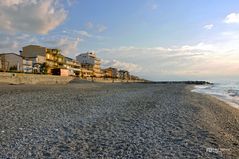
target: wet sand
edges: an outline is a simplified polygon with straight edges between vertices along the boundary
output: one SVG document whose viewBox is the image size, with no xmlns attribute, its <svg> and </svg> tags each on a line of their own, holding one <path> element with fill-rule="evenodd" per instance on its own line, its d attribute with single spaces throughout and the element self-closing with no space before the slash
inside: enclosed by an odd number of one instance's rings
<svg viewBox="0 0 239 159">
<path fill-rule="evenodd" d="M 215 98 L 209 96 L 190 92 L 191 86 L 180 84 L 97 84 L 88 83 L 80 84 L 75 83 L 66 85 L 0 85 L 0 158 L 239 158 L 239 110 L 234 108 Z"/>
</svg>

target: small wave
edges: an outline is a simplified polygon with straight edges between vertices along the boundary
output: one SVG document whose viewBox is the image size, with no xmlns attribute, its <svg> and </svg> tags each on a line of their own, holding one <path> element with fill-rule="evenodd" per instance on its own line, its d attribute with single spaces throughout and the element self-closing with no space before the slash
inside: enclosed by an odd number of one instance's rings
<svg viewBox="0 0 239 159">
<path fill-rule="evenodd" d="M 222 84 L 207 85 L 203 86 L 195 86 L 195 89 L 191 91 L 206 94 L 208 94 L 216 97 L 226 102 L 232 106 L 238 108 L 239 110 L 239 87 L 238 83 L 233 84 L 231 83 L 226 83 Z"/>
<path fill-rule="evenodd" d="M 228 94 L 233 97 L 239 96 L 239 90 L 230 90 L 232 89 L 228 90 Z"/>
</svg>

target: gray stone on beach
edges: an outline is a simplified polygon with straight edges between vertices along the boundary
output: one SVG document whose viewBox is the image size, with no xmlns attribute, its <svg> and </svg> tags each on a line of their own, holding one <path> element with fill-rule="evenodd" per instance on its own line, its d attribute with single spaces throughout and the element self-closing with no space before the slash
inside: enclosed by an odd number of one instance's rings
<svg viewBox="0 0 239 159">
<path fill-rule="evenodd" d="M 182 84 L 113 84 L 79 83 L 78 82 L 66 85 L 0 85 L 0 128 L 1 132 L 0 139 L 1 143 L 0 148 L 0 158 L 116 158 L 227 158 L 235 158 L 239 156 L 239 111 L 211 97 L 189 92 L 190 88 L 186 85 Z M 207 148 L 215 148 L 219 153 L 207 152 Z"/>
</svg>

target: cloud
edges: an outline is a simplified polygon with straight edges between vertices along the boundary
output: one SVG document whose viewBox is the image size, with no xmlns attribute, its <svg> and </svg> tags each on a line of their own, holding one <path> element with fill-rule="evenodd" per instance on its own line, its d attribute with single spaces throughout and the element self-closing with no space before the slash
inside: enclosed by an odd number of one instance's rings
<svg viewBox="0 0 239 159">
<path fill-rule="evenodd" d="M 97 26 L 97 31 L 101 33 L 102 32 L 106 31 L 107 29 L 108 28 L 104 25 L 100 24 L 98 25 Z"/>
<path fill-rule="evenodd" d="M 0 32 L 0 53 L 7 52 L 12 52 L 19 53 L 19 50 L 21 50 L 23 46 L 29 45 L 32 44 L 44 46 L 51 48 L 57 48 L 62 50 L 62 54 L 75 58 L 75 55 L 79 53 L 79 52 L 78 48 L 82 41 L 84 36 L 80 37 L 79 34 L 74 36 L 71 36 L 71 34 L 57 34 L 59 33 L 53 34 L 53 33 L 46 35 L 34 35 L 22 33 L 13 34 L 9 34 Z"/>
<path fill-rule="evenodd" d="M 20 49 L 21 51 L 22 46 L 33 43 L 35 43 L 36 39 L 36 38 L 27 34 L 9 34 L 2 32 L 0 32 L 0 53 L 5 52 L 11 52 L 18 53 Z"/>
<path fill-rule="evenodd" d="M 205 25 L 203 28 L 207 30 L 211 30 L 214 26 L 213 24 L 207 24 L 209 25 Z"/>
<path fill-rule="evenodd" d="M 132 72 L 135 73 L 141 71 L 141 67 L 138 65 L 131 63 L 124 62 L 120 61 L 113 59 L 115 60 L 102 60 L 102 68 L 112 67 L 123 70 L 126 70 L 132 73 Z"/>
<path fill-rule="evenodd" d="M 238 47 L 239 38 L 225 41 L 224 40 L 215 42 L 207 43 L 202 42 L 194 45 L 184 45 L 176 47 L 164 48 L 166 47 L 132 47 L 108 48 L 96 50 L 99 56 L 110 61 L 116 60 L 135 64 L 140 70 L 139 72 L 135 72 L 136 75 L 149 79 L 156 80 L 201 80 L 210 79 L 218 77 L 226 78 L 230 76 L 235 76 L 239 70 L 239 54 L 238 56 L 239 45 Z"/>
<path fill-rule="evenodd" d="M 24 46 L 32 44 L 44 46 L 51 48 L 56 48 L 61 49 L 63 54 L 70 57 L 75 58 L 75 54 L 76 56 L 79 52 L 79 49 L 78 49 L 82 41 L 83 41 L 88 38 L 95 38 L 91 34 L 86 31 L 82 30 L 74 30 L 66 29 L 62 31 L 55 31 L 50 33 L 46 35 L 39 35 L 23 33 L 9 34 L 5 32 L 0 32 L 0 53 L 3 52 L 13 52 L 18 53 L 22 48 Z"/>
<path fill-rule="evenodd" d="M 54 29 L 58 26 L 66 19 L 67 15 L 67 13 L 63 6 L 60 4 L 58 0 L 3 0 L 5 1 L 0 1 L 0 30 L 6 31 L 9 32 L 23 32 L 27 33 L 46 34 L 50 31 Z"/>
<path fill-rule="evenodd" d="M 228 15 L 227 15 L 225 19 L 224 20 L 225 23 L 230 24 L 237 23 L 238 25 L 239 21 L 239 13 L 232 13 Z"/>
<path fill-rule="evenodd" d="M 78 1 L 74 0 L 66 0 L 67 4 L 70 6 L 71 6 Z"/>
<path fill-rule="evenodd" d="M 239 39 L 239 31 L 225 31 L 227 32 L 222 32 L 221 34 L 223 37 L 228 39 L 231 40 L 235 39 L 235 40 Z"/>
<path fill-rule="evenodd" d="M 98 31 L 96 32 L 101 33 L 107 30 L 108 29 L 105 25 L 101 24 L 94 24 L 94 23 L 89 21 L 89 23 L 88 21 L 85 25 L 85 28 L 89 30 L 92 29 L 90 30 L 94 29 L 94 31 Z"/>
<path fill-rule="evenodd" d="M 54 37 L 54 35 L 51 39 L 49 36 L 47 41 L 47 39 L 42 39 L 39 43 L 44 46 L 46 46 L 52 48 L 56 48 L 61 49 L 63 55 L 68 56 L 75 58 L 75 57 L 79 52 L 78 47 L 82 40 L 81 38 L 77 37 L 66 37 L 68 36 Z"/>
<path fill-rule="evenodd" d="M 95 25 L 91 22 L 87 22 L 85 25 L 87 29 L 92 29 L 94 26 Z"/>
<path fill-rule="evenodd" d="M 56 33 L 59 35 L 64 34 L 65 36 L 72 37 L 78 37 L 85 38 L 85 37 L 89 38 L 93 36 L 94 35 L 92 35 L 88 32 L 84 30 L 80 30 L 70 29 L 65 29 L 64 31 L 63 29 L 61 33 Z"/>
<path fill-rule="evenodd" d="M 93 36 L 86 31 L 80 30 L 79 33 L 79 35 L 86 37 L 91 37 Z"/>
<path fill-rule="evenodd" d="M 65 55 L 70 56 L 78 54 L 79 50 L 78 49 L 78 45 L 80 44 L 81 40 L 82 39 L 78 38 L 74 40 L 72 40 L 68 38 L 63 38 L 61 39 L 57 42 L 55 46 L 57 46 L 57 47 L 62 49 L 62 53 Z M 73 56 L 74 58 L 76 57 L 74 56 Z"/>
</svg>

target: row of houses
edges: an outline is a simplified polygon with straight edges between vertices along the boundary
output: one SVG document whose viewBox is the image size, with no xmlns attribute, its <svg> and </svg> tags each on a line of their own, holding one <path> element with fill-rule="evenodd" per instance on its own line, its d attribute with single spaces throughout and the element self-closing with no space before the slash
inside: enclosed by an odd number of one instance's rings
<svg viewBox="0 0 239 159">
<path fill-rule="evenodd" d="M 66 76 L 78 76 L 85 79 L 92 78 L 106 78 L 121 79 L 125 80 L 134 79 L 134 80 L 139 79 L 137 76 L 131 76 L 127 70 L 119 70 L 111 67 L 102 69 L 100 65 L 101 65 L 101 59 L 97 58 L 95 53 L 91 52 L 83 53 L 79 55 L 74 59 L 64 56 L 59 49 L 54 49 L 40 46 L 36 45 L 29 45 L 24 47 L 23 47 L 19 54 L 13 53 L 4 53 L 0 54 L 0 71 L 24 72 L 25 73 L 49 74 L 55 75 Z"/>
</svg>

